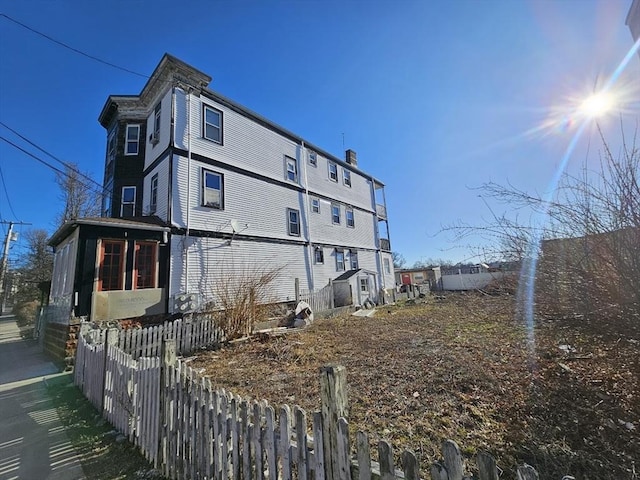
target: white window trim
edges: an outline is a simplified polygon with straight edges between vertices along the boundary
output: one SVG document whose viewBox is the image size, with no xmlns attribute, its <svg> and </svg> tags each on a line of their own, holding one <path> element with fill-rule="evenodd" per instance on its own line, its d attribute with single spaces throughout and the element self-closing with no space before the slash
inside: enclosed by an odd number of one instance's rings
<svg viewBox="0 0 640 480">
<path fill-rule="evenodd" d="M 285 179 L 290 182 L 297 183 L 298 183 L 298 168 L 296 159 L 293 158 L 288 156 L 285 156 Z M 289 168 L 290 164 L 293 168 L 294 179 L 290 179 L 289 176 L 289 172 L 290 172 Z"/>
<path fill-rule="evenodd" d="M 153 127 L 153 131 L 150 137 L 150 141 L 152 145 L 156 145 L 159 141 L 160 132 L 161 128 L 162 103 L 160 100 L 154 108 Z"/>
<path fill-rule="evenodd" d="M 345 271 L 345 264 L 346 266 L 344 250 L 335 249 L 336 267 L 336 271 Z M 339 263 L 338 261 L 339 255 L 339 254 L 340 254 L 342 258 L 342 262 L 341 268 Z"/>
<path fill-rule="evenodd" d="M 293 236 L 301 236 L 301 219 L 299 210 L 287 208 L 287 227 L 288 235 Z M 291 212 L 295 212 L 297 219 L 297 223 L 291 223 Z M 292 225 L 297 224 L 297 233 L 293 233 Z"/>
<path fill-rule="evenodd" d="M 328 173 L 330 181 L 338 183 L 338 167 L 336 163 L 332 162 L 328 162 Z M 332 177 L 332 167 L 335 167 L 335 178 Z"/>
<path fill-rule="evenodd" d="M 348 187 L 351 188 L 352 186 L 351 176 L 351 172 L 347 169 L 343 168 L 343 184 Z"/>
<path fill-rule="evenodd" d="M 349 255 L 349 261 L 350 269 L 355 270 L 359 268 L 358 254 L 356 250 L 350 250 Z M 355 267 L 354 264 L 354 259 L 355 261 Z"/>
<path fill-rule="evenodd" d="M 317 197 L 311 197 L 311 209 L 312 213 L 316 213 L 319 214 L 320 212 L 320 199 Z M 315 210 L 315 208 L 314 201 L 317 205 L 317 210 Z"/>
<path fill-rule="evenodd" d="M 133 207 L 132 216 L 135 216 L 135 209 L 137 193 L 137 188 L 134 186 L 123 186 L 121 190 L 121 202 L 120 217 L 124 216 L 124 213 L 123 213 L 125 205 L 132 205 Z M 134 193 L 133 201 L 131 202 L 126 202 L 125 204 L 124 195 L 125 189 L 133 189 Z"/>
<path fill-rule="evenodd" d="M 314 167 L 317 167 L 318 160 L 317 159 L 317 154 L 316 152 L 312 150 L 308 150 L 308 156 L 307 154 L 308 159 L 308 163 Z"/>
<path fill-rule="evenodd" d="M 331 216 L 332 224 L 336 225 L 340 225 L 341 223 L 341 208 L 339 204 L 331 204 Z M 338 208 L 338 221 L 336 222 L 334 218 L 334 208 Z"/>
<path fill-rule="evenodd" d="M 324 264 L 324 252 L 322 247 L 318 246 L 314 247 L 314 260 L 315 264 Z M 320 261 L 318 258 L 318 252 L 320 255 Z"/>
<path fill-rule="evenodd" d="M 138 155 L 140 151 L 140 146 L 139 142 L 140 138 L 140 124 L 127 124 L 125 134 L 125 143 L 124 152 L 125 156 L 131 156 Z M 130 153 L 128 147 L 129 143 L 134 143 L 134 141 L 129 139 L 129 130 L 134 128 L 137 129 L 137 134 L 135 140 L 136 149 L 135 153 Z"/>
<path fill-rule="evenodd" d="M 215 171 L 204 168 L 202 168 L 201 180 L 202 182 L 202 188 L 201 193 L 202 197 L 201 202 L 201 206 L 212 209 L 217 210 L 224 210 L 224 175 Z M 206 204 L 206 190 L 209 188 L 214 189 L 206 186 L 206 174 L 210 174 L 218 176 L 220 179 L 220 206 L 210 205 Z"/>
<path fill-rule="evenodd" d="M 222 145 L 223 139 L 223 113 L 222 111 L 208 105 L 204 105 L 203 112 L 203 119 L 202 127 L 203 131 L 202 133 L 204 138 L 212 142 Z M 219 119 L 219 125 L 207 122 L 206 117 L 207 109 L 217 114 Z M 218 129 L 219 133 L 219 140 L 214 139 L 207 136 L 207 125 L 211 125 L 213 127 Z"/>
<path fill-rule="evenodd" d="M 345 225 L 349 228 L 355 228 L 355 218 L 354 209 L 351 207 L 345 207 Z M 349 222 L 349 219 L 348 214 L 350 211 L 352 218 L 352 223 L 350 226 Z"/>
<path fill-rule="evenodd" d="M 151 215 L 157 211 L 157 202 L 158 182 L 159 184 L 158 176 L 158 172 L 151 177 L 150 186 L 150 196 L 149 211 Z M 155 187 L 154 185 L 155 182 Z"/>
</svg>

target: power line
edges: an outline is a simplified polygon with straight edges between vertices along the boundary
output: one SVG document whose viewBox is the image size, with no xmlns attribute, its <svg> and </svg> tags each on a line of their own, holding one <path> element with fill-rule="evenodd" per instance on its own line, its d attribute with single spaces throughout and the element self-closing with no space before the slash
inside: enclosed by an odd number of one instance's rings
<svg viewBox="0 0 640 480">
<path fill-rule="evenodd" d="M 2 136 L 0 136 L 0 140 L 5 142 L 29 156 L 53 170 L 58 173 L 66 177 L 70 177 L 70 174 L 57 168 L 44 160 L 29 152 L 14 143 Z M 102 195 L 102 190 L 95 190 L 94 187 L 90 186 L 80 181 L 78 182 L 82 184 L 90 190 L 99 195 Z"/>
<path fill-rule="evenodd" d="M 32 32 L 45 38 L 50 41 L 81 55 L 98 62 L 116 69 L 145 78 L 151 78 L 148 76 L 111 63 L 89 54 L 70 46 L 22 23 L 3 13 L 0 16 Z"/>
<path fill-rule="evenodd" d="M 17 219 L 18 218 L 14 211 L 8 194 L 4 177 L 1 166 L 0 169 L 0 179 L 3 186 L 3 187 L 9 208 L 15 219 Z"/>
<path fill-rule="evenodd" d="M 0 120 L 0 125 L 1 125 L 31 145 L 58 162 L 78 175 L 93 183 L 102 189 L 102 185 L 94 180 L 90 177 L 86 175 L 81 172 L 71 164 L 60 159 L 41 147 L 1 121 Z"/>
</svg>

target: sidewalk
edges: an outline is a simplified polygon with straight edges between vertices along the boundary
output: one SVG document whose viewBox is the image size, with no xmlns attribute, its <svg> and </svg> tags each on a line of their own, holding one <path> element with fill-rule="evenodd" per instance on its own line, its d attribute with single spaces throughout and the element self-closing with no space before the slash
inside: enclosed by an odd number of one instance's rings
<svg viewBox="0 0 640 480">
<path fill-rule="evenodd" d="M 14 316 L 1 316 L 0 321 L 0 480 L 18 479 L 33 480 L 76 480 L 85 478 L 78 458 L 68 439 L 54 407 L 48 396 L 45 383 L 47 379 L 62 375 L 57 368 L 41 351 L 36 341 L 22 338 Z"/>
</svg>

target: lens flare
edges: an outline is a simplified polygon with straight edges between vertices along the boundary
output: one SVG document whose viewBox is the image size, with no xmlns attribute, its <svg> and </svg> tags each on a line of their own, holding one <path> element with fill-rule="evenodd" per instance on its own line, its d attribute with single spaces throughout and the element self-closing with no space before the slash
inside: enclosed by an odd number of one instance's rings
<svg viewBox="0 0 640 480">
<path fill-rule="evenodd" d="M 591 95 L 584 100 L 580 106 L 579 111 L 581 114 L 588 118 L 597 118 L 612 112 L 616 107 L 617 102 L 614 94 L 611 92 L 600 91 Z"/>
</svg>

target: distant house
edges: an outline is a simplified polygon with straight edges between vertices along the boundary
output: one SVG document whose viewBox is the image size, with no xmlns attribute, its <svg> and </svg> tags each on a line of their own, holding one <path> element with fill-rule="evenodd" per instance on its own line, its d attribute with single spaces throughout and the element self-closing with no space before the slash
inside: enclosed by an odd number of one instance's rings
<svg viewBox="0 0 640 480">
<path fill-rule="evenodd" d="M 441 267 L 437 266 L 430 267 L 421 267 L 405 269 L 399 269 L 395 271 L 396 283 L 398 286 L 411 284 L 416 285 L 429 285 L 430 290 L 441 290 L 442 283 L 441 280 Z"/>
<path fill-rule="evenodd" d="M 128 318 L 139 314 L 186 313 L 203 304 L 216 302 L 216 286 L 225 281 L 268 269 L 279 270 L 271 290 L 272 302 L 294 301 L 296 290 L 316 291 L 349 271 L 357 271 L 356 279 L 366 273 L 370 298 L 381 298 L 379 294 L 395 286 L 383 182 L 360 169 L 355 151 L 349 149 L 341 159 L 207 87 L 212 78 L 171 55 L 165 55 L 139 94 L 109 96 L 98 119 L 106 131 L 103 219 L 78 219 L 61 227 L 50 240 L 56 249 L 54 282 L 50 298 L 50 317 L 65 322 L 72 318 L 103 319 Z M 353 302 L 362 298 L 361 284 Z"/>
</svg>

